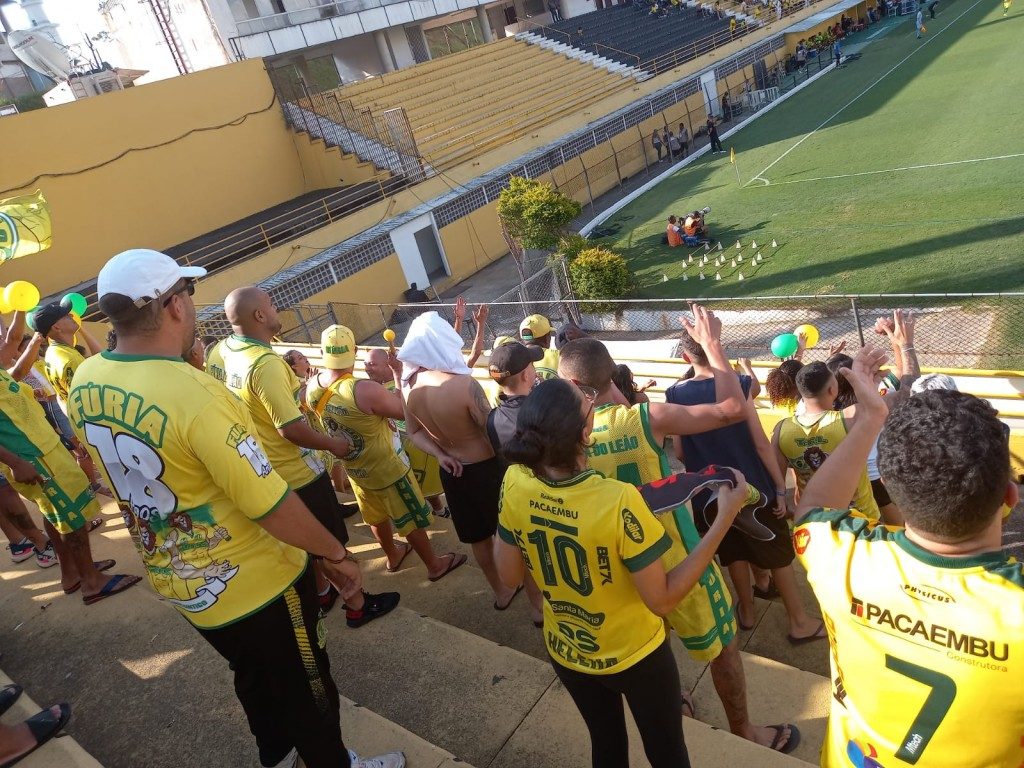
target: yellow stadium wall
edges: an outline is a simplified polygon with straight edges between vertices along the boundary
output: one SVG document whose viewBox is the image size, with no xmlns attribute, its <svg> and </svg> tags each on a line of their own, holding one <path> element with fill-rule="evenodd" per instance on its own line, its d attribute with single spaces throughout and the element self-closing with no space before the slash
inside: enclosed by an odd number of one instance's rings
<svg viewBox="0 0 1024 768">
<path fill-rule="evenodd" d="M 3 118 L 3 198 L 41 188 L 51 207 L 53 226 L 53 247 L 45 253 L 4 264 L 0 283 L 24 278 L 37 284 L 44 295 L 95 276 L 103 262 L 117 251 L 134 246 L 169 247 L 299 195 L 307 189 L 292 133 L 286 126 L 261 60 L 249 60 L 73 103 Z M 134 152 L 92 170 L 80 170 L 109 161 L 129 149 L 161 144 L 165 146 Z M 178 140 L 185 133 L 235 121 L 239 124 L 197 132 Z M 66 174 L 31 180 L 41 174 Z"/>
<path fill-rule="evenodd" d="M 305 133 L 291 133 L 304 179 L 304 188 L 309 191 L 359 183 L 378 177 L 385 179 L 391 174 L 378 171 L 373 164 L 360 161 L 355 155 L 344 153 L 337 147 L 327 147 L 323 140 L 314 138 Z"/>
</svg>

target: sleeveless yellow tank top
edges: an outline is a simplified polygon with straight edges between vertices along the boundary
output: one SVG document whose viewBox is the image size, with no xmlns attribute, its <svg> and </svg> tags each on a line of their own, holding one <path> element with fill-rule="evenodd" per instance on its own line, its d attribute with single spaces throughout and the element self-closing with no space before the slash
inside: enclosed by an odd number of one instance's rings
<svg viewBox="0 0 1024 768">
<path fill-rule="evenodd" d="M 795 415 L 783 420 L 779 438 L 779 447 L 796 474 L 798 489 L 802 492 L 816 471 L 848 434 L 842 411 L 831 410 L 817 415 Z M 853 507 L 869 518 L 878 519 L 879 511 L 873 496 L 865 465 L 862 471 L 855 497 L 852 502 Z"/>
<path fill-rule="evenodd" d="M 377 490 L 388 487 L 406 474 L 408 469 L 399 454 L 401 450 L 400 436 L 393 421 L 384 417 L 362 412 L 356 404 L 355 389 L 358 380 L 350 375 L 346 375 L 329 386 L 315 404 L 315 410 L 326 432 L 333 436 L 344 434 L 353 446 L 351 451 L 342 461 L 350 479 L 362 487 L 371 490 Z"/>
</svg>

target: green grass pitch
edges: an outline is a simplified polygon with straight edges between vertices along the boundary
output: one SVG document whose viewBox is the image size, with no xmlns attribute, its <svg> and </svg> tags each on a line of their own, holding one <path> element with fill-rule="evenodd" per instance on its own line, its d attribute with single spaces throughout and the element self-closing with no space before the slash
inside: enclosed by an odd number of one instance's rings
<svg viewBox="0 0 1024 768">
<path fill-rule="evenodd" d="M 727 155 L 705 156 L 655 186 L 600 225 L 613 232 L 600 240 L 626 257 L 637 280 L 636 296 L 647 298 L 845 293 L 849 294 L 1024 291 L 1024 97 L 1024 59 L 1020 56 L 1024 9 L 1013 6 L 1005 19 L 997 0 L 959 0 L 941 3 L 922 40 L 915 39 L 913 18 L 907 15 L 869 41 L 875 26 L 850 42 L 865 43 L 861 58 L 825 75 L 723 143 L 736 149 L 740 183 Z M 708 220 L 713 236 L 721 239 L 727 264 L 717 269 L 712 258 L 701 282 L 697 262 L 683 268 L 689 249 L 661 245 L 667 216 L 710 205 Z M 751 265 L 751 240 L 761 246 L 763 262 Z M 737 239 L 743 243 L 743 263 L 731 266 Z M 779 250 L 767 247 L 775 238 Z"/>
</svg>

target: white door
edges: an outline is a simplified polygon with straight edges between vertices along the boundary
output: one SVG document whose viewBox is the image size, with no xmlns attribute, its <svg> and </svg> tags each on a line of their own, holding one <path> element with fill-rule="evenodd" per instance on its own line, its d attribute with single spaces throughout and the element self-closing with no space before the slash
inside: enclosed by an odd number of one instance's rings
<svg viewBox="0 0 1024 768">
<path fill-rule="evenodd" d="M 712 71 L 701 75 L 701 86 L 704 97 L 706 110 L 707 114 L 713 114 L 720 117 L 721 113 L 719 97 L 717 89 L 717 84 L 714 72 Z"/>
</svg>

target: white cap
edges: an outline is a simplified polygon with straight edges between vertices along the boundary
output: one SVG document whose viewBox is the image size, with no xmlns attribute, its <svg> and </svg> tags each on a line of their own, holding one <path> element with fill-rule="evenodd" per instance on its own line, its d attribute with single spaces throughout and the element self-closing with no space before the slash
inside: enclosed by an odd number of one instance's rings
<svg viewBox="0 0 1024 768">
<path fill-rule="evenodd" d="M 207 270 L 201 267 L 180 266 L 169 256 L 153 249 L 131 249 L 113 256 L 100 271 L 97 280 L 97 293 L 100 300 L 107 294 L 117 294 L 129 297 L 139 307 L 160 297 L 183 278 L 192 279 L 206 276 Z"/>
<path fill-rule="evenodd" d="M 935 373 L 922 376 L 913 382 L 911 388 L 912 394 L 918 394 L 932 390 L 945 390 L 958 391 L 958 388 L 953 378 L 945 374 L 938 374 Z"/>
</svg>

